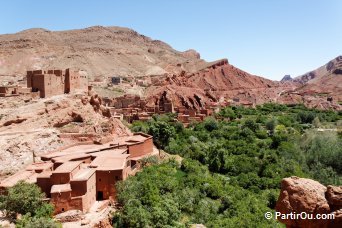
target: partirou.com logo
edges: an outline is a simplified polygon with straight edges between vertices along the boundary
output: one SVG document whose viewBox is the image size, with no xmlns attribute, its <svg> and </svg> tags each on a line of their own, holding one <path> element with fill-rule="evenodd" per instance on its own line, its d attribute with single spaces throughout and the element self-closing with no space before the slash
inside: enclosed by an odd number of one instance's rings
<svg viewBox="0 0 342 228">
<path fill-rule="evenodd" d="M 322 220 L 335 219 L 335 214 L 313 214 L 305 212 L 298 213 L 294 212 L 288 213 L 287 214 L 279 212 L 266 212 L 264 215 L 266 219 L 269 219 L 267 220 L 274 218 L 274 219 L 291 220 L 300 220 L 298 219 L 305 220 L 305 219 L 312 220 Z"/>
</svg>

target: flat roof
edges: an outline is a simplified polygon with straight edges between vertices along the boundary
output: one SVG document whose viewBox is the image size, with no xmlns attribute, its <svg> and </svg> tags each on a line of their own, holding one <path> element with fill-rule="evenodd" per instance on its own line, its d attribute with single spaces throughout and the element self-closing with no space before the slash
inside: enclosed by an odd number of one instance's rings
<svg viewBox="0 0 342 228">
<path fill-rule="evenodd" d="M 81 145 L 75 146 L 57 151 L 51 152 L 46 154 L 42 154 L 41 157 L 44 158 L 50 159 L 52 158 L 70 155 L 75 154 L 81 154 L 94 152 L 99 151 L 102 149 L 104 149 L 110 146 L 92 144 L 90 145 Z"/>
<path fill-rule="evenodd" d="M 110 143 L 113 145 L 117 144 L 122 145 L 129 145 L 137 143 L 140 143 L 145 141 L 150 138 L 152 138 L 152 136 L 145 134 L 141 133 L 137 133 L 137 134 L 131 136 L 127 136 L 119 137 L 115 139 Z"/>
<path fill-rule="evenodd" d="M 97 144 L 75 145 L 68 148 L 59 150 L 44 154 L 41 155 L 42 158 L 49 159 L 56 157 L 67 156 L 65 155 L 84 153 L 90 153 L 97 152 L 109 149 L 116 146 L 115 144 L 124 145 L 141 142 L 143 142 L 147 139 L 152 138 L 152 136 L 141 132 L 138 132 L 133 135 L 129 136 L 125 136 L 119 137 L 115 139 L 112 142 L 98 145 L 99 144 Z"/>
<path fill-rule="evenodd" d="M 88 145 L 78 145 L 71 147 L 68 148 L 63 150 L 65 152 L 74 152 L 78 151 L 86 153 L 84 152 L 87 152 L 96 151 L 102 149 L 106 147 L 103 143 L 102 145 L 96 144 L 90 144 Z"/>
<path fill-rule="evenodd" d="M 142 142 L 146 140 L 148 138 L 141 135 L 134 135 L 130 137 L 130 139 L 125 140 L 128 142 L 132 141 L 137 142 Z"/>
<path fill-rule="evenodd" d="M 90 154 L 96 152 L 102 151 L 108 149 L 109 149 L 112 147 L 109 142 L 108 144 L 96 145 L 98 144 L 84 145 L 77 145 L 66 149 L 62 149 L 58 151 L 52 152 L 46 154 L 42 154 L 41 157 L 46 159 L 50 159 L 58 157 L 75 155 L 76 156 L 80 154 Z"/>
<path fill-rule="evenodd" d="M 43 172 L 38 174 L 37 179 L 40 178 L 50 178 L 52 174 L 52 171 L 43 171 Z"/>
<path fill-rule="evenodd" d="M 95 152 L 89 153 L 78 153 L 66 155 L 61 156 L 52 158 L 51 160 L 56 163 L 57 162 L 64 162 L 71 161 L 77 159 L 83 159 L 91 157 L 95 157 L 104 155 L 109 156 L 113 155 L 122 154 L 126 152 L 127 150 L 127 148 L 120 148 L 118 149 L 113 149 L 103 150 Z"/>
<path fill-rule="evenodd" d="M 70 161 L 72 160 L 86 158 L 91 157 L 91 154 L 79 153 L 75 154 L 74 154 L 62 156 L 52 158 L 51 160 L 56 163 L 57 161 L 57 163 Z"/>
<path fill-rule="evenodd" d="M 71 172 L 76 168 L 83 162 L 81 161 L 68 161 L 64 163 L 58 167 L 52 172 L 54 173 L 69 173 Z"/>
<path fill-rule="evenodd" d="M 29 170 L 22 170 L 24 171 L 20 171 L 9 177 L 0 182 L 0 186 L 5 187 L 10 187 L 14 186 L 17 182 L 22 181 L 22 180 L 29 183 L 36 183 L 37 175 L 38 175 L 35 171 Z"/>
<path fill-rule="evenodd" d="M 120 155 L 108 157 L 106 156 L 101 156 L 97 157 L 90 163 L 90 167 L 95 168 L 97 169 L 95 170 L 100 170 L 104 171 L 109 170 L 122 170 L 125 166 L 125 164 L 129 155 L 130 154 L 122 154 Z"/>
<path fill-rule="evenodd" d="M 51 188 L 50 194 L 51 193 L 56 193 L 67 192 L 71 191 L 71 187 L 70 184 L 61 184 L 57 185 L 53 185 Z"/>
<path fill-rule="evenodd" d="M 75 175 L 71 181 L 80 181 L 87 180 L 95 173 L 96 169 L 92 168 L 84 168 L 80 170 L 75 174 Z"/>
<path fill-rule="evenodd" d="M 32 164 L 27 167 L 26 166 L 26 170 L 44 170 L 49 169 L 53 167 L 53 163 L 51 161 L 47 161 L 45 162 L 37 162 Z"/>
<path fill-rule="evenodd" d="M 114 157 L 112 156 L 117 157 L 119 154 L 119 156 L 123 154 L 126 154 L 127 150 L 127 148 L 121 148 L 117 149 L 111 149 L 98 152 L 95 152 L 90 154 L 91 156 L 96 158 L 97 157 L 101 156 Z"/>
</svg>

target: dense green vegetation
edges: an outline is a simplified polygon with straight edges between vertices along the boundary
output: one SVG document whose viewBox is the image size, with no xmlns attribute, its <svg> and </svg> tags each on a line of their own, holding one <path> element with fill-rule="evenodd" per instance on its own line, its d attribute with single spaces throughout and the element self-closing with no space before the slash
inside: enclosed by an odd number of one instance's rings
<svg viewBox="0 0 342 228">
<path fill-rule="evenodd" d="M 0 210 L 4 212 L 9 218 L 13 219 L 16 223 L 16 227 L 34 228 L 35 227 L 50 228 L 61 227 L 60 224 L 55 223 L 52 219 L 54 208 L 52 204 L 44 202 L 43 200 L 45 196 L 37 185 L 27 183 L 23 181 L 19 181 L 16 185 L 8 189 L 7 195 L 0 195 Z M 18 214 L 22 215 L 21 219 L 17 219 Z"/>
<path fill-rule="evenodd" d="M 273 209 L 279 193 L 281 179 L 293 175 L 315 179 L 324 184 L 342 185 L 342 143 L 341 136 L 335 130 L 341 121 L 341 113 L 327 111 L 309 110 L 302 106 L 289 107 L 284 105 L 272 104 L 266 104 L 256 108 L 228 107 L 221 110 L 215 118 L 207 118 L 203 123 L 192 123 L 189 128 L 183 128 L 182 124 L 175 122 L 173 115 L 155 116 L 150 122 L 135 122 L 131 128 L 135 131 L 143 131 L 153 135 L 155 144 L 170 154 L 177 154 L 184 158 L 181 166 L 174 162 L 167 162 L 147 167 L 141 172 L 118 185 L 118 199 L 123 205 L 122 210 L 115 214 L 113 219 L 117 226 L 140 227 L 152 226 L 157 227 L 181 227 L 187 224 L 202 223 L 209 227 L 264 227 L 281 225 L 274 221 L 265 220 L 262 214 Z M 317 128 L 328 128 L 323 130 Z"/>
<path fill-rule="evenodd" d="M 114 218 L 116 228 L 117 227 L 184 227 L 184 224 L 199 223 L 203 223 L 210 227 L 227 227 L 242 226 L 247 227 L 252 225 L 260 227 L 263 225 L 276 225 L 275 221 L 263 221 L 264 212 L 270 211 L 267 206 L 273 206 L 276 198 L 277 192 L 272 190 L 265 191 L 260 195 L 230 184 L 227 176 L 210 173 L 207 167 L 202 165 L 197 161 L 189 159 L 184 159 L 180 167 L 176 162 L 172 161 L 155 166 L 149 166 L 135 176 L 118 185 L 119 195 L 119 201 L 125 205 L 121 214 L 116 214 Z"/>
</svg>

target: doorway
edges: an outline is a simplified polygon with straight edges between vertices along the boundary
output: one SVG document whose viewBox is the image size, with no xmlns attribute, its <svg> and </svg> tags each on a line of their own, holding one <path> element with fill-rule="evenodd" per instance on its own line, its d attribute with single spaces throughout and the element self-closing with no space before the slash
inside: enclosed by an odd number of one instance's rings
<svg viewBox="0 0 342 228">
<path fill-rule="evenodd" d="M 98 191 L 97 194 L 97 201 L 102 201 L 103 199 L 103 191 Z"/>
</svg>

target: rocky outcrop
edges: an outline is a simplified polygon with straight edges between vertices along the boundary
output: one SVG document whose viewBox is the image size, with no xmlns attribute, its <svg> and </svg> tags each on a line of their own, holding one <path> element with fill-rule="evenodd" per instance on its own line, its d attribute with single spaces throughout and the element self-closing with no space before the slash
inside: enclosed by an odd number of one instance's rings
<svg viewBox="0 0 342 228">
<path fill-rule="evenodd" d="M 55 216 L 55 218 L 58 222 L 62 223 L 73 222 L 78 221 L 84 218 L 84 215 L 82 211 L 76 210 L 70 210 L 63 213 L 61 213 Z"/>
<path fill-rule="evenodd" d="M 314 109 L 327 110 L 334 110 L 338 111 L 342 110 L 342 106 L 336 102 L 334 101 L 336 100 L 334 96 L 316 96 L 313 94 L 301 93 L 294 91 L 288 91 L 282 93 L 277 100 L 278 103 L 290 105 L 299 104 L 304 104 L 306 107 Z"/>
<path fill-rule="evenodd" d="M 229 64 L 228 59 L 223 59 L 209 63 L 206 63 L 205 67 L 194 73 L 181 72 L 180 74 L 168 76 L 163 82 L 159 82 L 147 90 L 146 95 L 147 105 L 152 107 L 159 104 L 162 99 L 166 94 L 167 100 L 176 107 L 181 107 L 199 110 L 204 107 L 220 105 L 224 106 L 234 102 L 238 105 L 254 105 L 269 102 L 275 102 L 282 90 L 293 89 L 292 83 L 281 83 L 273 81 L 247 73 Z"/>
<path fill-rule="evenodd" d="M 301 94 L 310 94 L 310 96 L 325 98 L 332 97 L 337 103 L 342 101 L 342 56 L 338 56 L 323 66 L 307 73 L 301 76 L 294 78 L 294 81 L 303 84 L 297 88 L 296 91 Z"/>
<path fill-rule="evenodd" d="M 303 83 L 301 84 L 308 83 L 313 83 L 315 82 L 314 79 L 319 79 L 324 77 L 328 77 L 331 74 L 338 74 L 339 71 L 342 70 L 342 56 L 339 56 L 334 59 L 330 61 L 326 64 L 320 67 L 315 70 L 308 72 L 305 74 L 294 78 L 294 81 L 297 81 Z"/>
<path fill-rule="evenodd" d="M 192 59 L 200 59 L 200 52 L 199 54 L 196 50 L 192 49 L 188 49 L 190 50 L 185 51 L 182 53 L 184 57 Z"/>
<path fill-rule="evenodd" d="M 316 215 L 321 214 L 327 215 L 331 213 L 335 214 L 335 219 L 304 219 L 286 218 L 278 215 L 278 220 L 283 223 L 288 227 L 294 228 L 297 227 L 320 228 L 329 227 L 342 227 L 342 191 L 341 187 L 331 186 L 326 187 L 318 182 L 310 179 L 295 177 L 282 179 L 281 190 L 276 206 L 276 211 L 281 213 L 281 215 L 297 214 L 304 212 L 308 215 L 311 215 L 315 218 Z"/>
<path fill-rule="evenodd" d="M 290 81 L 292 81 L 293 80 L 291 76 L 292 75 L 285 75 L 281 80 L 281 82 Z"/>
<path fill-rule="evenodd" d="M 332 210 L 337 210 L 341 208 L 342 208 L 342 186 L 332 186 L 330 184 L 327 188 L 326 197 L 330 206 L 331 206 Z"/>
<path fill-rule="evenodd" d="M 27 120 L 27 118 L 22 118 L 18 116 L 14 119 L 9 120 L 4 123 L 3 122 L 3 126 L 8 126 L 12 124 L 16 124 L 21 123 Z"/>
</svg>

